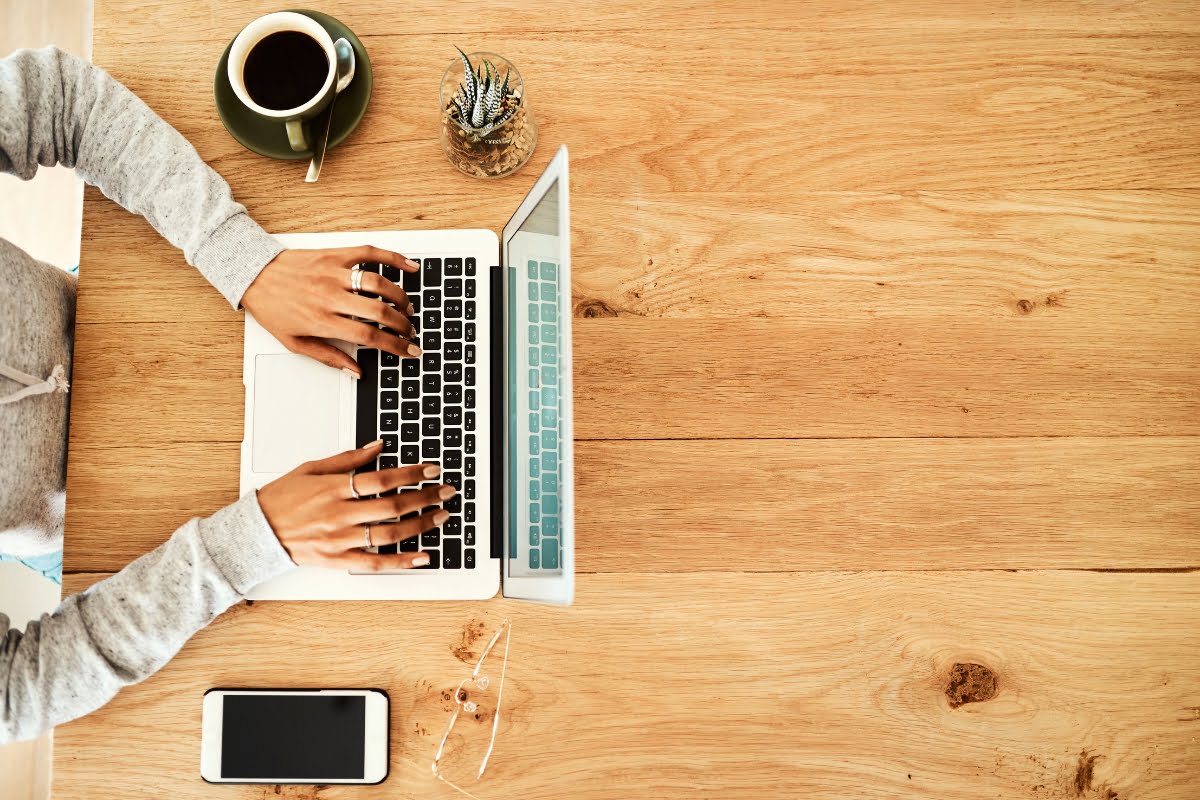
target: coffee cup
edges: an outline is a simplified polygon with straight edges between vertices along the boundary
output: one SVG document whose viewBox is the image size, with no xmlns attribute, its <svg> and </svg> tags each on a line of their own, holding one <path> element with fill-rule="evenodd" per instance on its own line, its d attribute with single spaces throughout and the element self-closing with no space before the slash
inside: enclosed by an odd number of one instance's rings
<svg viewBox="0 0 1200 800">
<path fill-rule="evenodd" d="M 274 120 L 285 126 L 290 146 L 294 151 L 301 152 L 313 149 L 304 123 L 324 110 L 335 93 L 337 62 L 333 40 L 323 26 L 310 17 L 295 12 L 277 12 L 265 15 L 249 23 L 237 36 L 231 46 L 228 59 L 228 80 L 239 101 L 253 113 L 267 120 Z"/>
</svg>

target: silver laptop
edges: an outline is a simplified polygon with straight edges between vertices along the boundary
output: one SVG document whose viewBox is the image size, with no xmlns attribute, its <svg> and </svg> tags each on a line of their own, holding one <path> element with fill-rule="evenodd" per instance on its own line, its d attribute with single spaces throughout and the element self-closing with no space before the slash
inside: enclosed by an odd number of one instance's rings
<svg viewBox="0 0 1200 800">
<path fill-rule="evenodd" d="M 277 237 L 288 247 L 315 248 L 372 245 L 402 253 L 423 265 L 417 273 L 403 273 L 383 264 L 362 265 L 401 284 L 413 303 L 422 357 L 403 359 L 382 351 L 333 342 L 355 357 L 364 374 L 360 380 L 289 351 L 246 314 L 244 372 L 246 405 L 241 464 L 241 492 L 264 485 L 302 463 L 384 439 L 385 446 L 376 469 L 412 463 L 438 463 L 444 471 L 439 481 L 455 484 L 460 493 L 445 505 L 452 517 L 439 529 L 389 548 L 429 551 L 430 567 L 372 575 L 303 566 L 255 588 L 251 599 L 482 599 L 494 596 L 503 584 L 503 596 L 562 604 L 571 603 L 574 588 L 571 303 L 567 150 L 562 146 L 505 227 L 500 241 L 491 230 L 408 231 L 292 234 Z"/>
</svg>

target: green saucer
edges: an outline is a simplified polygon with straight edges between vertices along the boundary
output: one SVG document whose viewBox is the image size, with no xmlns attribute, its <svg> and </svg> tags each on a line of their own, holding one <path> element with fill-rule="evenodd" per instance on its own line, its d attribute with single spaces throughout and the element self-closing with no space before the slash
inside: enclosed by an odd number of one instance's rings
<svg viewBox="0 0 1200 800">
<path fill-rule="evenodd" d="M 214 83 L 214 99 L 221 121 L 234 139 L 253 152 L 275 159 L 294 160 L 312 158 L 311 150 L 296 152 L 289 145 L 285 127 L 282 122 L 263 119 L 246 108 L 237 97 L 228 79 L 227 61 L 232 43 L 232 39 L 218 62 Z M 337 19 L 318 11 L 291 9 L 319 22 L 334 40 L 344 36 L 351 44 L 355 53 L 355 76 L 345 91 L 338 95 L 334 104 L 328 149 L 336 147 L 354 131 L 364 116 L 369 102 L 372 86 L 371 65 L 364 46 L 355 34 Z M 310 141 L 315 139 L 327 117 L 324 111 L 306 123 Z"/>
</svg>

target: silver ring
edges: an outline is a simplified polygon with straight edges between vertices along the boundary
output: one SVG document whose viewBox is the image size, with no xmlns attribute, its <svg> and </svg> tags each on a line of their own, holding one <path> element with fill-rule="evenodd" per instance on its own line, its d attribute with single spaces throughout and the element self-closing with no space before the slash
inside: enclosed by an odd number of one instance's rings
<svg viewBox="0 0 1200 800">
<path fill-rule="evenodd" d="M 360 495 L 357 491 L 355 485 L 355 472 L 350 472 L 348 476 L 349 478 L 350 490 L 352 498 L 356 500 L 361 499 Z"/>
<path fill-rule="evenodd" d="M 365 547 L 369 548 L 373 546 L 372 542 L 371 531 L 371 524 L 364 525 L 365 531 Z"/>
<path fill-rule="evenodd" d="M 350 270 L 351 284 L 351 290 L 355 292 L 361 292 L 362 286 L 362 280 L 363 270 L 357 265 Z"/>
</svg>

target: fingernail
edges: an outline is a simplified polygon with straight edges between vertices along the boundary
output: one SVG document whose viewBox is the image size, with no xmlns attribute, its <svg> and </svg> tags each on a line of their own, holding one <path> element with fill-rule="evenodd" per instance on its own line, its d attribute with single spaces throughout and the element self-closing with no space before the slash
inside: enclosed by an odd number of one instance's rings
<svg viewBox="0 0 1200 800">
<path fill-rule="evenodd" d="M 422 349 L 415 344 L 410 344 L 407 348 L 407 352 L 412 356 L 418 356 L 422 354 Z"/>
<path fill-rule="evenodd" d="M 419 567 L 428 565 L 430 563 L 430 559 L 428 555 L 424 554 L 419 554 L 413 558 L 412 562 L 413 566 Z"/>
<path fill-rule="evenodd" d="M 440 474 L 441 468 L 436 465 L 429 465 L 424 468 L 423 473 L 424 477 L 429 478 L 435 478 Z"/>
<path fill-rule="evenodd" d="M 383 444 L 383 439 L 378 439 L 362 447 L 362 449 L 365 450 L 371 449 L 379 446 Z"/>
<path fill-rule="evenodd" d="M 435 513 L 433 520 L 433 524 L 439 526 L 449 519 L 450 515 L 449 512 L 442 510 Z"/>
<path fill-rule="evenodd" d="M 407 307 L 407 313 L 410 317 L 411 316 L 415 314 L 415 309 L 414 307 L 410 302 Z"/>
<path fill-rule="evenodd" d="M 440 489 L 438 494 L 440 498 L 444 500 L 452 498 L 456 494 L 456 490 L 453 486 L 447 485 Z"/>
<path fill-rule="evenodd" d="M 361 376 L 348 368 L 343 367 L 342 371 L 351 377 L 353 380 L 358 380 Z"/>
<path fill-rule="evenodd" d="M 409 266 L 415 268 L 419 268 L 420 264 L 416 261 L 406 258 L 405 263 Z"/>
</svg>

